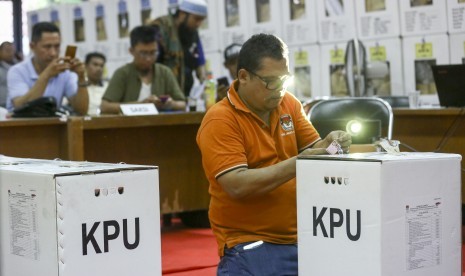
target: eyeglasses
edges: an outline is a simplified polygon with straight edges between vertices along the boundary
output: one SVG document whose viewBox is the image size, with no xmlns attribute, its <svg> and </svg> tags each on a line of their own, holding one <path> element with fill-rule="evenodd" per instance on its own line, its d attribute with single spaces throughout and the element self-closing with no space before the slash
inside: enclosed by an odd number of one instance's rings
<svg viewBox="0 0 465 276">
<path fill-rule="evenodd" d="M 158 57 L 159 51 L 149 51 L 151 52 L 145 51 L 140 51 L 135 53 L 138 57 L 146 59 L 156 59 Z"/>
<path fill-rule="evenodd" d="M 280 77 L 276 77 L 271 80 L 268 80 L 261 76 L 251 71 L 246 70 L 250 73 L 255 76 L 259 79 L 265 84 L 265 88 L 269 90 L 275 90 L 283 88 L 287 88 L 293 80 L 293 76 L 291 75 L 285 75 Z"/>
</svg>

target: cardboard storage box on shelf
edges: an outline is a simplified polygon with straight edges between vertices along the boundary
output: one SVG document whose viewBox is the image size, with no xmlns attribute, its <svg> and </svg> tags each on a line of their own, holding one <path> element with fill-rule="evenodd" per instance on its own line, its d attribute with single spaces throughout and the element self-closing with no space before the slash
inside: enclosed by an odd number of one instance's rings
<svg viewBox="0 0 465 276">
<path fill-rule="evenodd" d="M 421 105 L 439 105 L 439 100 L 437 94 L 437 90 L 431 68 L 435 65 L 442 65 L 450 63 L 449 48 L 449 38 L 447 34 L 442 34 L 438 35 L 410 37 L 402 38 L 402 43 L 404 83 L 404 90 L 406 94 L 413 91 L 420 91 L 420 99 Z"/>
<path fill-rule="evenodd" d="M 354 38 L 356 34 L 356 27 L 354 1 L 350 0 L 340 0 L 336 1 L 316 1 L 317 23 L 318 42 L 323 43 L 327 43 L 342 42 L 347 43 L 347 41 Z"/>
<path fill-rule="evenodd" d="M 317 34 L 317 27 L 316 4 L 317 0 L 307 0 L 305 1 L 279 1 L 281 5 L 281 11 L 282 23 L 280 27 L 282 35 L 281 38 L 285 41 L 288 46 L 304 45 L 316 43 L 318 39 Z"/>
<path fill-rule="evenodd" d="M 448 18 L 446 6 L 447 5 L 446 1 L 399 1 L 399 11 L 401 35 L 402 37 L 414 35 L 416 36 L 421 35 L 441 34 L 447 32 L 447 18 Z"/>
<path fill-rule="evenodd" d="M 366 85 L 367 95 L 388 96 L 400 96 L 405 95 L 404 87 L 402 59 L 401 50 L 402 48 L 401 39 L 397 37 L 397 38 L 370 40 L 366 40 L 362 41 L 366 50 L 367 63 L 368 68 L 371 68 L 371 72 L 381 72 L 375 69 L 380 67 L 374 65 L 381 63 L 387 65 L 388 69 L 387 75 L 371 73 L 367 78 Z"/>
<path fill-rule="evenodd" d="M 283 37 L 282 28 L 283 17 L 282 0 L 269 0 L 267 1 L 246 1 L 247 8 L 246 9 L 248 13 L 245 15 L 250 19 L 248 28 L 249 27 L 251 31 L 249 35 L 263 33 L 273 34 L 279 37 Z"/>
<path fill-rule="evenodd" d="M 420 276 L 461 275 L 461 204 L 460 155 L 432 153 L 403 153 L 399 155 L 392 155 L 385 153 L 360 153 L 346 155 L 304 156 L 297 159 L 297 198 L 299 274 L 310 276 L 314 275 L 401 276 Z"/>
<path fill-rule="evenodd" d="M 294 46 L 289 46 L 289 67 L 294 76 L 294 80 L 289 89 L 297 98 L 301 100 L 301 101 L 319 97 L 321 92 L 320 85 L 320 67 L 321 69 L 320 60 L 320 50 L 318 44 L 308 44 L 310 45 Z"/>
<path fill-rule="evenodd" d="M 238 0 L 236 1 L 214 1 L 218 2 L 217 13 L 212 13 L 213 16 L 218 16 L 218 21 L 220 33 L 219 37 L 220 41 L 220 49 L 223 50 L 228 46 L 233 43 L 237 43 L 242 44 L 251 36 L 251 31 L 248 27 L 250 23 L 250 19 L 247 15 L 249 14 L 247 10 L 248 6 L 246 0 Z"/>
<path fill-rule="evenodd" d="M 398 1 L 375 1 L 357 0 L 355 1 L 357 33 L 358 37 L 363 40 L 370 39 L 393 38 L 398 38 L 400 34 L 399 13 Z"/>
<path fill-rule="evenodd" d="M 345 54 L 347 43 L 345 40 L 345 42 L 324 44 L 320 44 L 320 72 L 320 86 L 321 90 L 318 95 L 320 96 L 345 97 L 350 95 L 345 78 L 344 72 L 345 68 Z"/>
<path fill-rule="evenodd" d="M 219 1 L 209 1 L 207 6 L 208 12 L 208 16 L 204 20 L 199 30 L 199 37 L 202 44 L 203 51 L 206 53 L 209 52 L 222 52 L 223 48 L 221 48 L 222 44 L 219 37 L 219 15 L 223 13 L 218 13 L 218 5 Z M 154 1 L 157 2 L 168 2 L 166 1 Z M 222 65 L 222 59 L 219 65 Z M 166 10 L 160 10 L 163 12 Z"/>
<path fill-rule="evenodd" d="M 123 276 L 136 275 L 161 275 L 160 222 L 158 184 L 158 168 L 153 166 L 61 161 L 15 158 L 0 155 L 0 276 L 24 276 L 39 275 L 56 276 L 113 275 Z"/>
<path fill-rule="evenodd" d="M 448 30 L 449 34 L 458 33 L 463 33 L 465 30 L 465 2 L 458 0 L 447 0 L 447 10 Z"/>
<path fill-rule="evenodd" d="M 450 60 L 450 64 L 465 64 L 465 33 L 462 33 L 458 34 L 450 34 L 449 37 L 449 42 Z"/>
</svg>

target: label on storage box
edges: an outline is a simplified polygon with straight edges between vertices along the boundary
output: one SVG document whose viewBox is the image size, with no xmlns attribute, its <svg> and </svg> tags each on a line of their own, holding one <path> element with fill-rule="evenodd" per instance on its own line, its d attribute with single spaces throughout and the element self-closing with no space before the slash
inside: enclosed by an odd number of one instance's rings
<svg viewBox="0 0 465 276">
<path fill-rule="evenodd" d="M 406 223 L 405 227 L 406 241 L 406 271 L 423 268 L 441 265 L 441 232 L 442 226 L 441 197 L 428 200 L 422 200 L 422 202 L 411 202 L 405 206 L 405 212 Z"/>
<path fill-rule="evenodd" d="M 19 256 L 34 260 L 39 260 L 39 248 L 37 208 L 37 199 L 36 192 L 33 190 L 25 192 L 15 192 L 11 190 L 8 190 L 9 221 L 10 223 L 10 253 Z"/>
</svg>

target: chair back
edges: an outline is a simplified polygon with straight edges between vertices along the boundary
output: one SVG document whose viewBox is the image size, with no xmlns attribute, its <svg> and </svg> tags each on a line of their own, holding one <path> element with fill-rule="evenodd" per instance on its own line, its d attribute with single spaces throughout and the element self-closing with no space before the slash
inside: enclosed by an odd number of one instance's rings
<svg viewBox="0 0 465 276">
<path fill-rule="evenodd" d="M 369 138 L 380 138 L 375 136 L 386 137 L 391 140 L 392 134 L 393 116 L 391 106 L 385 101 L 379 98 L 371 97 L 352 97 L 350 98 L 335 98 L 321 101 L 315 104 L 310 110 L 308 115 L 309 119 L 323 138 L 330 132 L 334 130 L 342 130 L 346 131 L 346 125 L 351 121 L 355 120 L 359 121 L 363 124 L 370 125 L 372 129 L 378 130 L 378 135 L 373 135 Z M 354 143 L 357 143 L 357 137 L 353 137 Z M 364 141 L 359 143 L 371 143 L 372 141 Z M 359 138 L 361 142 L 363 138 Z"/>
<path fill-rule="evenodd" d="M 380 96 L 378 97 L 389 103 L 392 108 L 409 108 L 409 100 L 408 96 Z"/>
<path fill-rule="evenodd" d="M 327 96 L 322 96 L 324 97 L 319 97 L 303 102 L 302 105 L 304 109 L 305 115 L 306 113 L 308 117 L 308 114 L 311 108 L 317 103 L 323 100 L 326 100 L 331 98 Z"/>
</svg>

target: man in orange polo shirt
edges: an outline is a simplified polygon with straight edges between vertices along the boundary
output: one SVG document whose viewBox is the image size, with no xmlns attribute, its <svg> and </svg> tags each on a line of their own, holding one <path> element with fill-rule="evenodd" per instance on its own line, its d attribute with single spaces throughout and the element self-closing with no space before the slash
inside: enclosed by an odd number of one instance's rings
<svg viewBox="0 0 465 276">
<path fill-rule="evenodd" d="M 231 86 L 226 97 L 209 109 L 203 120 L 197 135 L 197 142 L 201 150 L 203 166 L 210 184 L 209 191 L 211 195 L 209 214 L 210 222 L 218 243 L 218 250 L 221 260 L 218 269 L 218 275 L 297 275 L 297 234 L 296 201 L 296 158 L 297 154 L 325 154 L 328 146 L 336 139 L 346 152 L 351 143 L 350 135 L 342 131 L 333 131 L 323 141 L 305 115 L 301 103 L 290 93 L 286 91 L 287 81 L 290 77 L 288 62 L 288 49 L 282 40 L 272 35 L 260 34 L 253 36 L 243 45 L 239 55 L 238 68 L 238 78 Z"/>
</svg>

